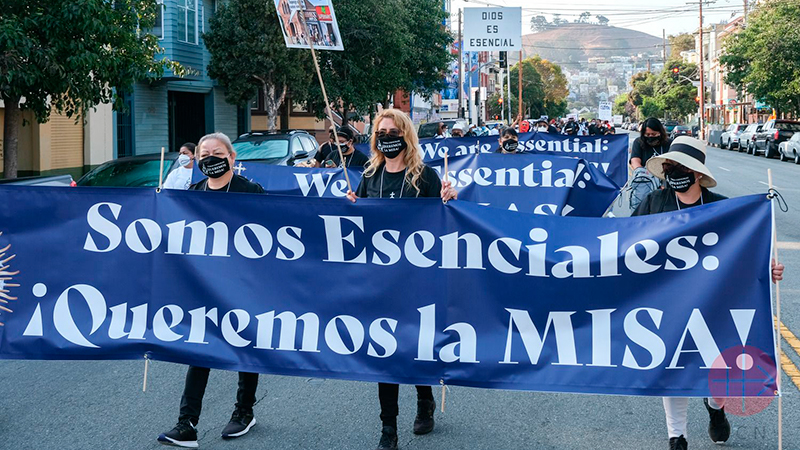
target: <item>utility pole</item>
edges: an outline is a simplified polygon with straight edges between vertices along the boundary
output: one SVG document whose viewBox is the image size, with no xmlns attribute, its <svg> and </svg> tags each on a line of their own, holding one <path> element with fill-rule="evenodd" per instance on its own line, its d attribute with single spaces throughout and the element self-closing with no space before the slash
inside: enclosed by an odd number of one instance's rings
<svg viewBox="0 0 800 450">
<path fill-rule="evenodd" d="M 744 25 L 746 28 L 747 23 L 748 11 L 749 4 L 748 6 L 748 0 L 743 0 L 744 12 Z"/>
<path fill-rule="evenodd" d="M 647 71 L 651 73 L 652 73 L 651 61 L 648 57 L 647 64 Z"/>
<path fill-rule="evenodd" d="M 520 50 L 519 55 L 518 79 L 519 100 L 519 104 L 518 113 L 521 118 L 522 116 L 523 109 L 522 98 L 522 77 L 523 69 L 522 65 L 523 55 L 522 50 Z"/>
<path fill-rule="evenodd" d="M 459 119 L 464 117 L 463 110 L 463 64 L 462 51 L 463 47 L 462 36 L 462 9 L 459 9 L 458 20 L 458 115 Z"/>
<path fill-rule="evenodd" d="M 698 120 L 699 120 L 699 132 L 701 140 L 705 140 L 705 99 L 704 50 L 703 16 L 703 9 L 702 11 L 703 0 L 698 0 L 699 8 L 699 26 L 700 24 L 699 33 L 699 53 L 700 95 L 699 93 L 700 101 L 699 108 L 700 112 Z"/>
<path fill-rule="evenodd" d="M 665 66 L 666 66 L 667 57 L 666 44 L 666 38 L 665 29 L 662 29 L 662 48 L 663 46 L 662 53 L 662 61 Z"/>
</svg>

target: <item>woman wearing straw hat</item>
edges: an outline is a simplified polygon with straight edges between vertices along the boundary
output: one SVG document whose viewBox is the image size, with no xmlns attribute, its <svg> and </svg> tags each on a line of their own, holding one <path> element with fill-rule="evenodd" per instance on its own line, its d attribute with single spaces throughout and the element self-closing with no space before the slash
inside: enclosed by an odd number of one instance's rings
<svg viewBox="0 0 800 450">
<path fill-rule="evenodd" d="M 412 122 L 404 112 L 396 109 L 387 109 L 380 113 L 375 120 L 375 132 L 371 139 L 371 157 L 356 192 L 349 191 L 347 197 L 354 202 L 361 197 L 393 199 L 427 197 L 440 197 L 445 201 L 457 198 L 457 192 L 448 181 L 441 182 L 436 171 L 423 163 L 418 138 Z M 397 425 L 399 385 L 388 383 L 378 383 L 378 394 L 381 411 L 382 431 L 378 450 L 397 450 Z M 416 386 L 417 394 L 417 414 L 413 427 L 414 434 L 427 434 L 433 430 L 435 404 L 431 386 Z"/>
<path fill-rule="evenodd" d="M 665 182 L 665 189 L 653 191 L 641 202 L 632 215 L 639 216 L 679 210 L 725 199 L 726 197 L 708 190 L 718 184 L 706 165 L 705 143 L 698 139 L 683 136 L 677 138 L 671 143 L 668 152 L 654 156 L 647 161 L 646 167 L 649 172 Z M 688 398 L 664 397 L 663 401 L 668 429 L 670 450 L 686 450 L 688 446 L 686 435 L 688 416 Z M 724 411 L 723 402 L 712 398 L 706 398 L 704 403 L 709 415 L 708 433 L 712 441 L 719 443 L 727 441 L 730 435 L 731 428 Z M 783 279 L 784 265 L 772 261 L 772 277 L 774 282 Z"/>
</svg>

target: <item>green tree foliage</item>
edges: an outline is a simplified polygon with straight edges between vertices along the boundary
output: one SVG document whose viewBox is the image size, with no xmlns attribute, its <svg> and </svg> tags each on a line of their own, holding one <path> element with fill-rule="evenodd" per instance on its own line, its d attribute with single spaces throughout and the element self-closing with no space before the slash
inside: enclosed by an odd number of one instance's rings
<svg viewBox="0 0 800 450">
<path fill-rule="evenodd" d="M 308 50 L 290 49 L 285 46 L 281 25 L 272 1 L 256 0 L 232 0 L 220 4 L 217 11 L 210 19 L 210 30 L 202 36 L 211 56 L 208 71 L 210 76 L 215 79 L 225 88 L 227 101 L 243 106 L 253 99 L 260 89 L 264 95 L 268 130 L 276 130 L 280 106 L 284 101 L 291 85 L 293 99 L 302 101 L 308 97 L 308 87 L 315 81 L 313 63 Z"/>
<path fill-rule="evenodd" d="M 600 26 L 601 25 L 607 26 L 609 24 L 610 20 L 606 17 L 602 15 L 598 15 L 596 16 L 597 22 Z"/>
<path fill-rule="evenodd" d="M 749 16 L 747 28 L 729 36 L 725 41 L 723 54 L 720 58 L 720 62 L 726 69 L 726 81 L 740 92 L 746 91 L 758 99 L 781 111 L 800 113 L 800 29 L 797 25 L 800 21 L 800 2 L 773 0 L 764 2 Z"/>
<path fill-rule="evenodd" d="M 543 80 L 534 63 L 532 57 L 521 61 L 522 69 L 522 94 L 523 114 L 530 117 L 537 117 L 545 113 L 545 90 Z M 519 110 L 519 85 L 518 83 L 520 62 L 512 67 L 509 73 L 509 79 L 511 83 L 511 102 L 512 112 L 515 116 Z"/>
<path fill-rule="evenodd" d="M 128 91 L 136 81 L 161 77 L 166 67 L 181 76 L 185 70 L 163 58 L 155 59 L 161 52 L 156 37 L 140 31 L 150 29 L 154 23 L 157 11 L 156 0 L 117 0 L 113 2 L 102 0 L 3 0 L 0 16 L 0 94 L 5 104 L 4 143 L 4 178 L 14 178 L 17 173 L 17 155 L 22 109 L 31 110 L 39 122 L 46 122 L 53 110 L 78 119 L 86 110 L 100 103 L 114 102 L 117 108 L 123 107 L 122 101 L 114 93 Z"/>
<path fill-rule="evenodd" d="M 530 21 L 531 29 L 534 33 L 548 30 L 552 26 L 545 17 L 541 15 L 531 17 L 531 23 Z"/>
<path fill-rule="evenodd" d="M 542 79 L 544 94 L 544 111 L 542 114 L 552 117 L 564 116 L 567 112 L 567 103 L 566 99 L 569 94 L 568 86 L 568 82 L 565 75 L 563 74 L 561 66 L 536 56 L 530 60 Z"/>
<path fill-rule="evenodd" d="M 592 15 L 590 11 L 585 11 L 579 15 L 578 19 L 575 20 L 576 23 L 588 23 Z"/>
<path fill-rule="evenodd" d="M 697 78 L 697 67 L 692 64 L 685 64 L 679 60 L 668 61 L 664 69 L 658 74 L 643 72 L 635 75 L 631 78 L 632 90 L 628 93 L 625 108 L 629 115 L 638 120 L 642 120 L 648 117 L 664 117 L 678 119 L 695 112 L 698 108 L 695 98 L 697 94 L 697 88 L 691 82 Z M 677 73 L 672 70 L 677 68 Z"/>
<path fill-rule="evenodd" d="M 623 115 L 627 116 L 626 105 L 628 102 L 628 93 L 622 94 L 617 96 L 614 100 L 612 111 L 614 115 Z"/>
<path fill-rule="evenodd" d="M 669 59 L 681 59 L 680 53 L 684 51 L 695 50 L 695 38 L 693 34 L 687 33 L 683 33 L 681 34 L 668 36 L 668 40 L 670 51 Z"/>
</svg>

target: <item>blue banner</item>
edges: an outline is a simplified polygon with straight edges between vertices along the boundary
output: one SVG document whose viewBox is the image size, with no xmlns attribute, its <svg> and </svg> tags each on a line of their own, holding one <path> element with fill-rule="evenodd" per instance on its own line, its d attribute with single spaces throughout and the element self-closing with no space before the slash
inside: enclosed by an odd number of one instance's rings
<svg viewBox="0 0 800 450">
<path fill-rule="evenodd" d="M 537 133 L 519 133 L 520 145 L 525 152 L 548 155 L 578 157 L 590 162 L 604 173 L 620 187 L 626 184 L 628 177 L 628 134 L 597 136 L 568 136 L 537 132 Z M 451 157 L 477 153 L 494 153 L 499 147 L 499 135 L 478 137 L 435 139 L 420 139 L 424 162 L 429 162 L 443 158 L 445 153 Z M 369 143 L 354 146 L 366 154 L 371 153 Z"/>
<path fill-rule="evenodd" d="M 471 154 L 449 158 L 449 178 L 459 192 L 459 199 L 510 210 L 539 214 L 601 217 L 619 192 L 618 186 L 599 170 L 581 159 L 538 155 L 524 153 L 511 155 L 493 154 Z M 308 197 L 344 197 L 348 191 L 343 169 L 315 169 L 269 165 L 253 162 L 236 164 L 242 175 L 261 184 L 267 193 Z M 361 172 L 348 168 L 348 175 L 355 191 L 361 180 Z M 427 163 L 443 177 L 443 160 L 435 160 Z"/>
<path fill-rule="evenodd" d="M 741 396 L 732 374 L 744 350 L 751 355 L 747 395 L 775 396 L 775 346 L 770 299 L 770 202 L 760 194 L 659 215 L 621 219 L 576 218 L 515 213 L 464 202 L 433 199 L 361 199 L 355 204 L 337 199 L 206 192 L 107 188 L 55 188 L 0 186 L 0 254 L 4 312 L 0 316 L 0 359 L 152 359 L 224 369 L 299 376 L 430 385 L 445 384 L 505 389 L 656 396 L 708 396 L 723 383 L 728 396 Z"/>
</svg>

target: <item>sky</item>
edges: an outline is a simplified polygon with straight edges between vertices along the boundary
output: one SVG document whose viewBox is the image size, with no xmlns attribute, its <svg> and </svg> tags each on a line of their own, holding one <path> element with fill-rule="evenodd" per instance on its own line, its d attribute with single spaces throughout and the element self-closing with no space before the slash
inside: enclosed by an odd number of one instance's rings
<svg viewBox="0 0 800 450">
<path fill-rule="evenodd" d="M 575 21 L 582 12 L 587 11 L 592 13 L 592 21 L 596 20 L 595 15 L 603 15 L 610 20 L 609 25 L 631 29 L 661 37 L 662 29 L 669 35 L 696 31 L 699 25 L 698 0 L 662 0 L 658 2 L 644 2 L 640 0 L 563 0 L 556 2 L 548 0 L 452 0 L 453 23 L 457 23 L 458 9 L 466 7 L 504 6 L 522 6 L 522 34 L 530 33 L 530 21 L 533 16 L 543 15 L 551 22 L 554 14 L 560 14 L 561 18 L 571 22 Z M 704 24 L 720 23 L 742 14 L 745 0 L 717 0 L 704 3 Z M 749 0 L 751 5 L 756 0 Z"/>
</svg>

